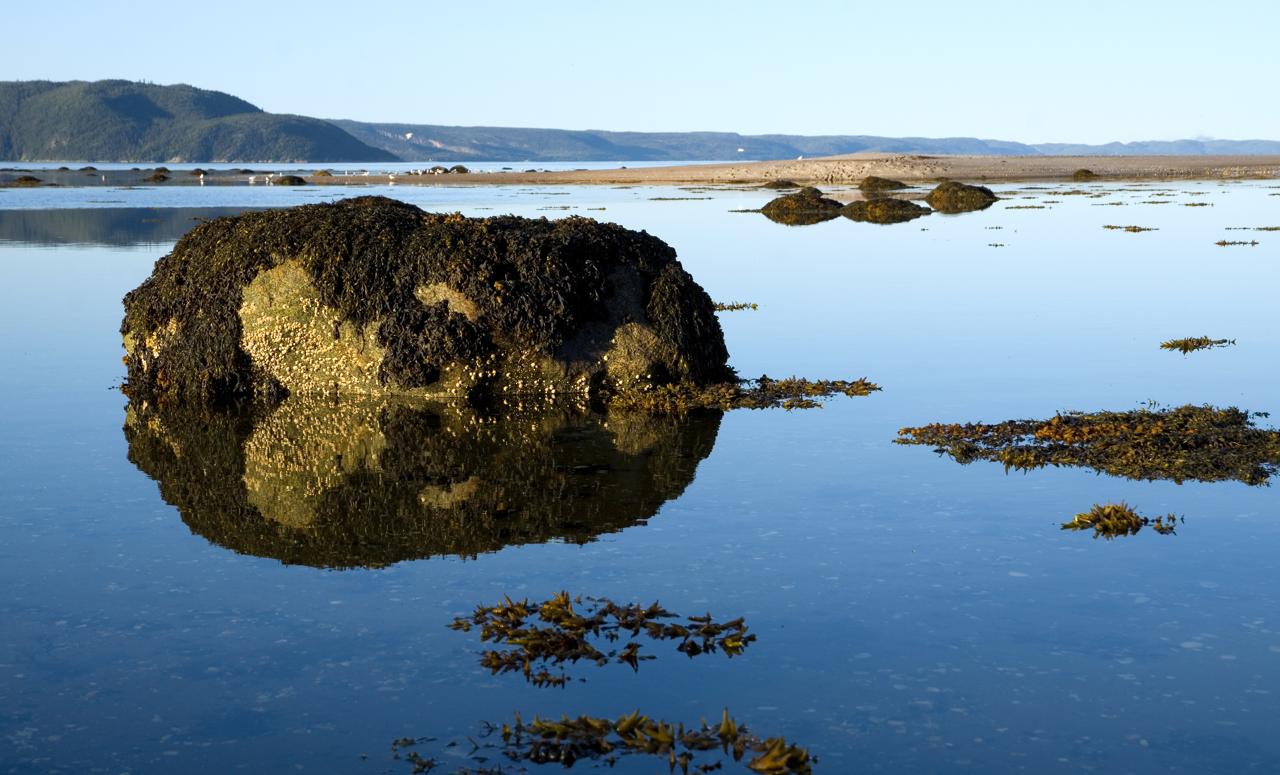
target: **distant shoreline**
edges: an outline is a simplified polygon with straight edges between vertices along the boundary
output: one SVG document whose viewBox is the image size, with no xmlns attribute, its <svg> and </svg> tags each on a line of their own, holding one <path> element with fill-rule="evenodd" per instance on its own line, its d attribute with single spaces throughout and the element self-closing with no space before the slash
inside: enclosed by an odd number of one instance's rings
<svg viewBox="0 0 1280 775">
<path fill-rule="evenodd" d="M 384 185 L 388 184 L 493 186 L 498 185 L 756 185 L 782 180 L 811 185 L 852 185 L 871 175 L 920 184 L 946 179 L 974 182 L 1070 182 L 1075 171 L 1088 169 L 1101 181 L 1280 179 L 1280 156 L 952 156 L 909 154 L 858 154 L 808 159 L 711 163 L 587 170 L 422 174 L 317 175 L 301 173 L 308 185 Z M 115 183 L 123 175 L 108 170 L 106 179 L 65 173 L 53 168 L 0 171 L 0 186 L 14 188 L 8 181 L 20 172 L 60 186 L 77 187 Z M 210 170 L 207 182 L 214 185 L 265 184 L 268 174 L 262 170 L 251 176 L 233 171 Z M 176 173 L 159 185 L 198 185 L 200 181 L 189 174 Z"/>
<path fill-rule="evenodd" d="M 682 165 L 625 169 L 434 175 L 394 175 L 396 181 L 408 183 L 427 182 L 445 185 L 543 184 L 556 185 L 704 185 L 761 184 L 779 180 L 818 185 L 852 185 L 871 175 L 918 183 L 933 182 L 945 178 L 975 182 L 1069 181 L 1077 170 L 1088 169 L 1104 180 L 1239 179 L 1268 179 L 1280 177 L 1280 156 L 1042 156 L 1038 157 L 940 156 L 909 154 L 858 154 L 810 159 Z M 339 185 L 357 182 L 390 182 L 387 175 L 323 178 L 308 182 Z"/>
</svg>

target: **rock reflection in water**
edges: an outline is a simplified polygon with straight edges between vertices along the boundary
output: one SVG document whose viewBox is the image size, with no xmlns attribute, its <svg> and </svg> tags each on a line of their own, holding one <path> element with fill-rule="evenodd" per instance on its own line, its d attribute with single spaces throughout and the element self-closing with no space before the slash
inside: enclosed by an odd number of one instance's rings
<svg viewBox="0 0 1280 775">
<path fill-rule="evenodd" d="M 719 428 L 719 412 L 701 412 L 686 417 L 658 417 L 620 413 L 605 415 L 572 409 L 492 415 L 456 405 L 408 405 L 394 402 L 336 403 L 291 397 L 269 412 L 229 412 L 195 408 L 130 407 L 124 427 L 131 461 L 159 483 L 162 498 L 174 505 L 193 532 L 232 550 L 296 564 L 333 568 L 386 565 L 404 560 L 441 555 L 473 556 L 512 545 L 560 540 L 578 543 L 643 522 L 692 483 L 698 463 L 711 452 Z"/>
</svg>

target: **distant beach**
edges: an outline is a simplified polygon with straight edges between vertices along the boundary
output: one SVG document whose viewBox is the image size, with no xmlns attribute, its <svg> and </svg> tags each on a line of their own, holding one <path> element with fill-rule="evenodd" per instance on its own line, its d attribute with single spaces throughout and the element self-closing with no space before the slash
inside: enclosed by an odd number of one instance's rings
<svg viewBox="0 0 1280 775">
<path fill-rule="evenodd" d="M 207 184 L 267 184 L 270 167 L 287 172 L 295 169 L 309 185 L 383 185 L 388 183 L 450 185 L 756 185 L 782 180 L 821 185 L 855 184 L 867 176 L 888 177 L 910 183 L 929 183 L 944 179 L 978 182 L 1070 181 L 1078 170 L 1089 170 L 1100 180 L 1266 179 L 1280 177 L 1280 156 L 1221 156 L 1199 155 L 1165 156 L 957 156 L 904 154 L 857 154 L 773 161 L 706 163 L 598 169 L 480 172 L 432 174 L 425 165 L 421 173 L 371 171 L 367 174 L 314 174 L 284 165 L 257 165 L 253 176 L 237 170 L 208 170 Z M 134 183 L 139 171 L 104 170 L 106 177 L 51 168 L 10 170 L 14 175 L 0 176 L 0 185 L 20 173 L 62 186 Z M 167 180 L 146 181 L 152 185 L 199 185 L 200 177 L 175 171 Z"/>
<path fill-rule="evenodd" d="M 396 181 L 417 182 L 423 177 L 442 184 L 604 184 L 612 185 L 761 184 L 780 179 L 812 184 L 852 184 L 872 175 L 919 183 L 943 179 L 1002 182 L 1070 180 L 1075 171 L 1087 168 L 1101 179 L 1126 180 L 1223 179 L 1271 178 L 1280 176 L 1280 156 L 942 156 L 907 154 L 858 154 L 807 159 L 668 166 L 624 169 L 411 176 L 397 174 Z M 314 179 L 315 183 L 336 184 L 356 182 L 351 176 Z M 359 177 L 360 182 L 388 182 L 386 176 Z"/>
</svg>

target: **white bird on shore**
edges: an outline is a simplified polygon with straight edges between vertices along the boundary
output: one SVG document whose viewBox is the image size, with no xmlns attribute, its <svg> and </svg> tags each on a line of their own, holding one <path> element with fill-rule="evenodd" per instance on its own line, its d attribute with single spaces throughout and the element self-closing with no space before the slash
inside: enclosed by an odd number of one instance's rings
<svg viewBox="0 0 1280 775">
<path fill-rule="evenodd" d="M 201 186 L 205 186 L 205 182 L 204 180 L 205 176 L 204 173 L 200 173 L 198 177 L 199 177 L 199 182 Z"/>
<path fill-rule="evenodd" d="M 393 174 L 388 174 L 388 184 L 391 185 L 395 185 L 395 175 Z"/>
<path fill-rule="evenodd" d="M 249 185 L 254 185 L 256 182 L 256 177 L 255 175 L 251 175 L 248 180 Z"/>
</svg>

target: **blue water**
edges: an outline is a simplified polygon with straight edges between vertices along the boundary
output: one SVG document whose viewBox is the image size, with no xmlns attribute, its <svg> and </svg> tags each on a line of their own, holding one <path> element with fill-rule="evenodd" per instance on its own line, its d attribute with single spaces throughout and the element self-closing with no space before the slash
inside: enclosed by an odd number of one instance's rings
<svg viewBox="0 0 1280 775">
<path fill-rule="evenodd" d="M 959 465 L 926 449 L 892 444 L 900 426 L 1050 416 L 1057 410 L 1131 409 L 1144 402 L 1212 404 L 1275 412 L 1280 347 L 1273 298 L 1280 281 L 1280 236 L 1226 228 L 1280 225 L 1280 198 L 1268 182 L 1093 186 L 1102 199 L 1006 185 L 1007 198 L 984 212 L 880 226 L 837 220 L 809 227 L 781 227 L 753 213 L 767 193 L 595 187 L 456 188 L 364 187 L 432 210 L 606 219 L 661 236 L 715 300 L 758 302 L 759 311 L 721 314 L 733 365 L 744 375 L 870 378 L 885 390 L 809 412 L 737 411 L 723 415 L 709 452 L 652 517 L 586 542 L 523 543 L 473 557 L 435 556 L 375 568 L 331 570 L 254 555 L 198 534 L 129 458 L 118 332 L 122 295 L 142 281 L 182 227 L 147 210 L 114 213 L 109 226 L 82 208 L 266 207 L 329 200 L 347 191 L 251 187 L 0 191 L 0 392 L 5 410 L 0 443 L 0 772 L 411 771 L 388 748 L 396 737 L 437 736 L 420 750 L 462 767 L 461 750 L 443 746 L 515 714 L 618 716 L 632 710 L 686 724 L 729 711 L 761 736 L 782 735 L 819 756 L 816 772 L 1269 772 L 1280 768 L 1280 742 L 1270 731 L 1280 713 L 1280 516 L 1275 488 L 1229 483 L 1134 482 L 1070 468 L 1007 474 L 996 464 Z M 452 618 L 506 595 L 543 599 L 561 589 L 745 621 L 759 638 L 742 656 L 687 658 L 655 643 L 640 668 L 579 666 L 566 689 L 539 688 L 480 668 L 478 638 L 446 629 Z M 1124 499 L 1142 513 L 1184 516 L 1175 537 L 1146 532 L 1109 542 L 1057 527 L 1093 504 Z M 1183 356 L 1158 349 L 1163 339 L 1204 334 L 1238 339 L 1238 346 Z M 632 759 L 620 771 L 665 772 L 665 762 Z M 1141 235 L 1102 229 L 1103 224 L 1154 226 Z M 1218 239 L 1258 240 L 1259 246 L 1216 247 Z M 75 210 L 68 221 L 37 210 Z"/>
</svg>

